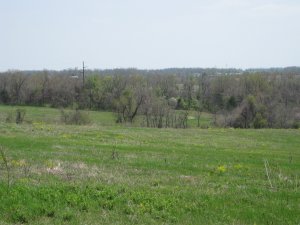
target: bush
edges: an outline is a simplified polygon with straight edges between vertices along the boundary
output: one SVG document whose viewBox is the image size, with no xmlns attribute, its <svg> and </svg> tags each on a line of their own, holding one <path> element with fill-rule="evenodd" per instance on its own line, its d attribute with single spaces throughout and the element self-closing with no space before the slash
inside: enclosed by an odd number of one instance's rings
<svg viewBox="0 0 300 225">
<path fill-rule="evenodd" d="M 6 122 L 10 123 L 14 122 L 18 124 L 20 124 L 24 122 L 25 114 L 26 114 L 26 110 L 24 109 L 16 109 L 15 112 L 8 113 L 6 118 Z"/>
<path fill-rule="evenodd" d="M 173 109 L 175 109 L 177 106 L 177 99 L 174 97 L 170 98 L 168 100 L 168 105 Z"/>
<path fill-rule="evenodd" d="M 10 97 L 7 90 L 4 90 L 0 91 L 0 102 L 6 104 L 8 104 L 10 100 Z"/>
<path fill-rule="evenodd" d="M 261 113 L 257 113 L 257 114 L 254 119 L 253 124 L 254 128 L 258 129 L 261 128 L 266 128 L 268 124 L 267 119 L 263 117 Z"/>
<path fill-rule="evenodd" d="M 231 96 L 228 100 L 226 104 L 226 108 L 229 110 L 231 110 L 237 107 L 237 103 L 235 97 L 233 96 Z"/>
<path fill-rule="evenodd" d="M 187 110 L 188 109 L 188 105 L 186 101 L 182 98 L 179 98 L 177 102 L 177 104 L 176 109 L 181 110 Z"/>
<path fill-rule="evenodd" d="M 67 112 L 63 110 L 61 110 L 61 122 L 66 123 L 64 124 L 69 124 L 82 125 L 89 124 L 91 121 L 89 117 L 88 113 L 84 112 L 81 111 L 76 109 L 77 110 L 74 110 Z"/>
<path fill-rule="evenodd" d="M 25 109 L 17 109 L 16 112 L 16 123 L 19 124 L 23 123 L 25 117 L 26 111 Z"/>
<path fill-rule="evenodd" d="M 300 122 L 294 121 L 293 125 L 292 123 L 292 128 L 295 129 L 299 129 L 300 127 Z"/>
</svg>

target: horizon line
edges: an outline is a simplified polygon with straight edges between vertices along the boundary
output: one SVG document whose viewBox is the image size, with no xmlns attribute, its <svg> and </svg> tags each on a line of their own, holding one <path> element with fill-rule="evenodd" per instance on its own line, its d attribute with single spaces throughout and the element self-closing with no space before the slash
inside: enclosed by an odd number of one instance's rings
<svg viewBox="0 0 300 225">
<path fill-rule="evenodd" d="M 150 71 L 156 71 L 174 69 L 202 69 L 206 70 L 210 69 L 223 70 L 239 70 L 243 71 L 252 70 L 263 70 L 280 69 L 299 68 L 300 70 L 300 66 L 279 66 L 277 67 L 250 67 L 246 68 L 230 67 L 174 67 L 154 68 L 148 68 L 128 67 L 124 67 L 104 68 L 85 68 L 85 70 L 90 71 L 95 71 L 116 70 L 131 70 Z M 22 72 L 28 72 L 49 71 L 56 71 L 54 72 L 73 70 L 82 70 L 82 67 L 68 67 L 70 68 L 58 69 L 50 69 L 46 68 L 40 69 L 14 69 L 0 70 L 0 73 L 13 72 L 17 72 L 15 71 Z"/>
</svg>

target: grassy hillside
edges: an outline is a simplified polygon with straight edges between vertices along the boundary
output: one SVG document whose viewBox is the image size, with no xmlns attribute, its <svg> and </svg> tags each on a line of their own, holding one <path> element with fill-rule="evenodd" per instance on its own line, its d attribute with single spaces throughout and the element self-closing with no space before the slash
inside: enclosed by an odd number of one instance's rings
<svg viewBox="0 0 300 225">
<path fill-rule="evenodd" d="M 45 107 L 20 106 L 14 106 L 0 105 L 0 122 L 5 122 L 6 118 L 10 115 L 15 115 L 15 111 L 18 109 L 22 109 L 25 110 L 25 123 L 31 123 L 38 122 L 36 123 L 57 124 L 61 124 L 61 111 L 60 109 Z M 90 119 L 92 124 L 97 125 L 108 126 L 117 126 L 116 122 L 116 117 L 113 113 L 109 112 L 85 111 Z M 201 113 L 200 118 L 200 123 L 201 127 L 211 127 L 212 118 L 211 114 L 205 113 Z M 188 118 L 188 127 L 197 127 L 197 112 L 191 111 Z M 132 123 L 130 126 L 139 126 L 143 123 L 143 119 L 139 116 L 133 125 Z M 67 109 L 66 111 L 71 111 Z"/>
<path fill-rule="evenodd" d="M 6 113 L 10 111 L 11 107 L 0 106 L 0 145 L 4 154 L 1 158 L 0 175 L 0 224 L 18 224 L 22 223 L 37 224 L 252 224 L 299 224 L 300 217 L 300 130 L 249 130 L 227 129 L 156 129 L 116 126 L 112 114 L 104 112 L 89 112 L 93 122 L 86 126 L 59 125 L 59 111 L 55 109 L 26 107 L 27 123 L 20 125 L 4 122 Z M 7 164 L 3 163 L 3 158 L 7 158 Z"/>
<path fill-rule="evenodd" d="M 12 106 L 0 105 L 0 122 L 4 122 L 5 120 L 9 114 L 15 114 L 16 109 L 21 109 L 25 110 L 25 123 L 35 123 L 56 124 L 60 124 L 61 122 L 61 114 L 60 109 L 45 107 L 20 106 Z M 87 112 L 91 120 L 92 125 L 93 124 L 102 125 L 115 125 L 115 118 L 113 114 L 109 112 L 101 112 L 101 113 L 94 111 L 89 111 Z"/>
</svg>

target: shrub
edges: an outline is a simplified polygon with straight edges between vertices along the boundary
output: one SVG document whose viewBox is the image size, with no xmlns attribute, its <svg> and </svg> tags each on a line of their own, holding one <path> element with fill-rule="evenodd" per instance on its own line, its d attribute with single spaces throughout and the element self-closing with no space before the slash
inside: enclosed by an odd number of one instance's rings
<svg viewBox="0 0 300 225">
<path fill-rule="evenodd" d="M 23 123 L 25 117 L 26 111 L 25 109 L 17 109 L 16 112 L 16 123 L 19 124 Z"/>
<path fill-rule="evenodd" d="M 10 98 L 9 94 L 7 90 L 3 90 L 1 91 L 0 92 L 0 102 L 6 104 L 8 104 L 10 100 Z"/>
<path fill-rule="evenodd" d="M 7 114 L 6 121 L 6 122 L 10 123 L 14 122 L 18 124 L 19 124 L 23 123 L 25 118 L 26 112 L 26 110 L 24 109 L 19 109 L 19 108 L 14 111 L 16 112 L 11 112 Z"/>
<path fill-rule="evenodd" d="M 170 98 L 168 100 L 168 105 L 173 109 L 175 109 L 177 105 L 177 99 L 174 97 Z"/>
<path fill-rule="evenodd" d="M 188 105 L 184 99 L 183 98 L 179 98 L 177 102 L 176 110 L 177 109 L 187 110 L 188 109 Z"/>
<path fill-rule="evenodd" d="M 300 122 L 294 121 L 293 125 L 292 123 L 292 128 L 295 129 L 299 129 L 300 127 Z"/>
<path fill-rule="evenodd" d="M 61 110 L 61 122 L 65 123 L 66 124 L 71 124 L 80 125 L 89 124 L 91 121 L 89 117 L 88 113 L 84 112 L 81 111 L 76 109 L 77 110 L 74 110 L 67 112 L 63 110 Z"/>
<path fill-rule="evenodd" d="M 226 108 L 229 110 L 231 110 L 237 107 L 237 103 L 235 97 L 234 96 L 230 96 L 230 97 L 227 102 L 226 104 Z"/>
<path fill-rule="evenodd" d="M 258 129 L 261 128 L 266 128 L 268 123 L 267 121 L 268 120 L 264 118 L 261 113 L 257 113 L 254 119 L 253 124 L 254 128 Z"/>
</svg>

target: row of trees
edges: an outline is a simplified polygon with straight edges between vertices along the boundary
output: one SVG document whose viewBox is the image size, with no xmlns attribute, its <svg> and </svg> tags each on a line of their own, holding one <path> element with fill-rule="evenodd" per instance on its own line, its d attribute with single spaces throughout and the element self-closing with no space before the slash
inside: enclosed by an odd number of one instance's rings
<svg viewBox="0 0 300 225">
<path fill-rule="evenodd" d="M 275 128 L 286 128 L 298 126 L 300 119 L 300 76 L 294 73 L 246 72 L 234 71 L 228 75 L 221 74 L 209 75 L 205 72 L 185 75 L 181 73 L 172 74 L 165 71 L 161 75 L 158 71 L 140 75 L 134 70 L 123 74 L 118 70 L 112 70 L 109 75 L 100 71 L 88 71 L 84 84 L 81 76 L 73 70 L 68 71 L 55 72 L 47 71 L 31 72 L 11 71 L 0 74 L 0 104 L 49 106 L 54 107 L 75 107 L 81 109 L 107 110 L 116 112 L 118 122 L 133 122 L 138 115 L 143 115 L 145 126 L 154 127 L 186 127 L 187 115 L 187 110 L 196 110 L 199 116 L 204 111 L 214 114 L 214 124 L 222 127 L 259 128 L 270 127 Z"/>
</svg>

